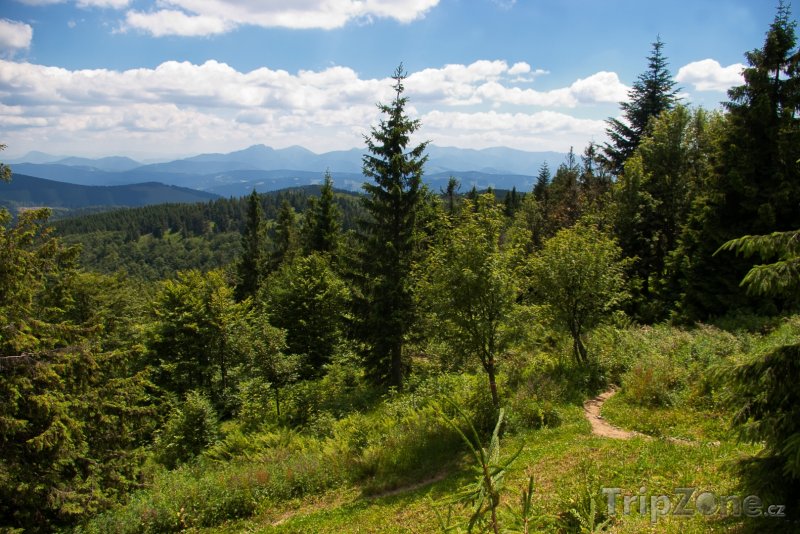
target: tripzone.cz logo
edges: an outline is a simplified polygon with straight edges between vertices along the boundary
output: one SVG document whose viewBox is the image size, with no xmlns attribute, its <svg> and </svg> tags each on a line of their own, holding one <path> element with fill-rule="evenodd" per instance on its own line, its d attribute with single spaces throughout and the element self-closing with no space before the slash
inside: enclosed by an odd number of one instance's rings
<svg viewBox="0 0 800 534">
<path fill-rule="evenodd" d="M 718 495 L 712 491 L 700 491 L 694 487 L 675 488 L 673 494 L 648 494 L 646 487 L 641 487 L 636 494 L 625 494 L 621 488 L 610 488 L 604 487 L 601 492 L 606 496 L 608 515 L 614 516 L 620 513 L 627 515 L 634 513 L 649 515 L 652 523 L 656 523 L 661 518 L 669 515 L 686 517 L 696 514 L 707 516 L 715 515 L 741 517 L 776 517 L 781 518 L 786 516 L 785 506 L 780 504 L 767 504 L 757 495 L 740 496 L 736 495 Z"/>
</svg>

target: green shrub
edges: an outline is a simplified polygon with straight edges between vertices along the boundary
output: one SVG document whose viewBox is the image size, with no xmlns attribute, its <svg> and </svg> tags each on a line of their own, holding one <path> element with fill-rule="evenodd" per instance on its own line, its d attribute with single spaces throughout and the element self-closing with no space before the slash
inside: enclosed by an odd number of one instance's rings
<svg viewBox="0 0 800 534">
<path fill-rule="evenodd" d="M 197 456 L 207 447 L 218 439 L 219 431 L 218 419 L 210 400 L 200 392 L 192 391 L 187 393 L 185 401 L 173 410 L 157 438 L 155 444 L 155 458 L 162 464 L 171 469 Z"/>
<path fill-rule="evenodd" d="M 240 382 L 238 394 L 239 407 L 237 417 L 244 431 L 255 431 L 265 428 L 268 424 L 277 422 L 277 416 L 274 407 L 274 392 L 269 383 L 261 379 L 251 379 Z"/>
<path fill-rule="evenodd" d="M 530 429 L 535 429 L 543 427 L 555 427 L 561 424 L 561 416 L 550 400 L 539 400 L 535 394 L 531 394 L 527 391 L 522 389 L 517 391 L 511 399 L 506 420 L 507 426 L 507 430 L 514 432 Z"/>
<path fill-rule="evenodd" d="M 668 355 L 648 355 L 633 366 L 629 372 L 623 377 L 623 386 L 629 399 L 638 405 L 653 406 L 668 406 L 673 404 L 675 390 L 683 384 L 683 377 Z"/>
</svg>

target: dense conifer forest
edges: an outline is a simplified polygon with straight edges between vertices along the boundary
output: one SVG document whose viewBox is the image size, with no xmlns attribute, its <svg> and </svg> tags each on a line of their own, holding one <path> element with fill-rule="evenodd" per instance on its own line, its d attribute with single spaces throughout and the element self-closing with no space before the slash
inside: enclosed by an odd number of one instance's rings
<svg viewBox="0 0 800 534">
<path fill-rule="evenodd" d="M 50 222 L 47 208 L 0 215 L 0 532 L 485 532 L 798 531 L 800 518 L 800 53 L 789 8 L 781 3 L 761 48 L 747 53 L 744 84 L 731 90 L 722 111 L 710 111 L 684 103 L 668 68 L 669 43 L 656 38 L 618 119 L 608 119 L 608 143 L 574 151 L 554 170 L 543 164 L 532 191 L 466 192 L 454 178 L 441 192 L 425 187 L 426 143 L 412 142 L 421 123 L 409 115 L 403 66 L 394 71 L 393 99 L 380 105 L 381 118 L 365 139 L 363 194 L 338 192 L 329 174 L 320 186 L 204 203 L 160 205 L 85 215 Z M 601 393 L 603 420 L 622 434 L 592 433 L 584 402 Z M 664 506 L 678 488 L 692 488 L 691 513 L 678 516 Z M 720 496 L 757 496 L 747 504 Z M 10 166 L 0 165 L 4 182 L 11 178 Z M 631 495 L 644 506 L 622 504 Z"/>
</svg>

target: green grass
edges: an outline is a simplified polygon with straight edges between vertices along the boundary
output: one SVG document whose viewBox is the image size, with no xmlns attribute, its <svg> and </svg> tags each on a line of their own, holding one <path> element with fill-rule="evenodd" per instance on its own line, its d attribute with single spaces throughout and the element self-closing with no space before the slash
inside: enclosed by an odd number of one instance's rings
<svg viewBox="0 0 800 534">
<path fill-rule="evenodd" d="M 509 472 L 504 497 L 506 503 L 516 506 L 528 472 L 532 472 L 535 480 L 534 508 L 539 531 L 557 531 L 571 507 L 580 508 L 588 489 L 595 495 L 600 509 L 605 512 L 606 502 L 600 492 L 602 487 L 620 488 L 623 494 L 636 495 L 643 485 L 647 495 L 673 494 L 676 487 L 697 487 L 699 492 L 712 491 L 719 495 L 737 494 L 737 481 L 726 468 L 729 462 L 743 453 L 752 453 L 753 449 L 724 440 L 717 446 L 680 444 L 667 441 L 638 438 L 626 441 L 612 440 L 593 436 L 579 406 L 561 405 L 563 424 L 556 428 L 545 428 L 507 437 L 502 443 L 507 455 L 523 444 L 523 451 Z M 314 500 L 290 501 L 264 509 L 261 514 L 248 520 L 232 522 L 206 531 L 222 533 L 245 532 L 437 532 L 436 518 L 427 496 L 437 499 L 452 493 L 469 478 L 470 468 L 462 463 L 445 480 L 393 496 L 366 498 L 355 485 L 335 490 Z M 634 514 L 617 516 L 610 530 L 614 532 L 726 532 L 733 528 L 744 528 L 748 519 L 735 520 L 701 516 L 660 518 L 654 527 L 649 516 Z M 458 515 L 466 526 L 467 510 L 459 510 Z"/>
<path fill-rule="evenodd" d="M 503 456 L 523 449 L 507 473 L 502 504 L 517 507 L 529 474 L 534 475 L 533 529 L 542 532 L 574 532 L 578 525 L 575 515 L 587 518 L 593 501 L 597 521 L 608 520 L 608 531 L 623 533 L 656 532 L 678 533 L 790 531 L 778 520 L 694 514 L 684 517 L 668 515 L 653 522 L 649 511 L 641 516 L 635 503 L 631 514 L 622 514 L 622 497 L 617 499 L 617 516 L 606 518 L 607 500 L 601 488 L 618 488 L 622 496 L 668 496 L 677 504 L 676 488 L 696 488 L 695 494 L 743 495 L 733 467 L 735 460 L 758 453 L 758 446 L 739 443 L 728 428 L 723 385 L 716 383 L 709 369 L 741 357 L 741 353 L 790 339 L 798 333 L 798 319 L 792 319 L 764 336 L 732 334 L 708 326 L 688 331 L 658 327 L 599 332 L 594 341 L 607 344 L 602 358 L 630 362 L 616 369 L 623 390 L 606 402 L 601 413 L 612 424 L 648 435 L 626 441 L 593 436 L 581 406 L 580 376 L 563 365 L 546 365 L 534 355 L 515 361 L 513 380 L 507 375 L 500 380 L 516 420 L 502 440 Z M 228 441 L 206 453 L 206 462 L 157 476 L 148 490 L 134 496 L 129 504 L 103 515 L 92 523 L 96 532 L 160 532 L 189 526 L 193 532 L 225 533 L 244 532 L 438 532 L 437 518 L 432 501 L 444 512 L 442 501 L 474 478 L 474 468 L 459 439 L 438 417 L 436 406 L 428 401 L 445 392 L 485 423 L 483 376 L 449 374 L 418 384 L 413 391 L 387 397 L 365 413 L 356 412 L 329 421 L 327 430 L 309 434 L 285 433 L 243 435 L 230 431 Z M 544 420 L 524 412 L 529 403 L 540 407 L 551 427 L 534 428 Z M 466 528 L 470 509 L 456 508 L 455 523 Z M 634 362 L 649 362 L 658 367 L 658 373 L 643 374 Z M 508 513 L 504 510 L 500 521 L 508 525 Z M 559 361 L 556 351 L 546 357 Z"/>
<path fill-rule="evenodd" d="M 701 443 L 716 442 L 730 440 L 732 436 L 729 424 L 730 414 L 724 410 L 714 411 L 692 409 L 684 405 L 678 406 L 641 406 L 631 401 L 624 390 L 611 397 L 604 405 L 602 411 L 603 417 L 611 423 L 627 430 L 632 430 L 655 437 L 681 439 Z"/>
</svg>

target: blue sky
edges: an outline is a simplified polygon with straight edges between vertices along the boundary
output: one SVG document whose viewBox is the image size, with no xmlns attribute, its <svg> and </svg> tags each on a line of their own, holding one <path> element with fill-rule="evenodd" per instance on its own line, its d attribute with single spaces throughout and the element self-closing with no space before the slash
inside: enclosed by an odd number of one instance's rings
<svg viewBox="0 0 800 534">
<path fill-rule="evenodd" d="M 8 145 L 8 158 L 33 150 L 87 157 L 120 154 L 141 158 L 163 158 L 213 151 L 230 151 L 258 143 L 279 147 L 299 144 L 318 152 L 363 146 L 363 136 L 378 119 L 375 102 L 391 99 L 389 75 L 401 60 L 408 71 L 407 90 L 412 112 L 424 125 L 419 135 L 439 145 L 478 148 L 503 145 L 526 150 L 580 150 L 591 140 L 604 141 L 604 119 L 618 113 L 618 103 L 647 64 L 645 59 L 657 34 L 666 43 L 665 52 L 687 102 L 713 108 L 726 97 L 725 89 L 739 83 L 744 51 L 760 47 L 776 9 L 771 0 L 516 0 L 4 0 L 0 6 L 0 141 Z"/>
</svg>

